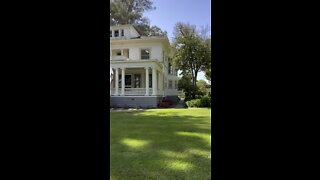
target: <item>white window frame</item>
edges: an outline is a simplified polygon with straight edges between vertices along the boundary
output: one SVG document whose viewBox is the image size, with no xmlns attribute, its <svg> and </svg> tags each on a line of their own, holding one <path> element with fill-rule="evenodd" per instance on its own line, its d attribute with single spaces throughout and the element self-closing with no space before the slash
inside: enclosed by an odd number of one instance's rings
<svg viewBox="0 0 320 180">
<path fill-rule="evenodd" d="M 143 60 L 150 60 L 151 58 L 152 49 L 150 48 L 140 48 L 140 52 L 139 50 L 140 54 L 140 59 Z M 149 52 L 149 58 L 147 59 L 142 59 L 142 50 L 148 50 Z"/>
<path fill-rule="evenodd" d="M 124 29 L 121 29 L 120 32 L 121 37 L 124 37 L 125 36 Z"/>
<path fill-rule="evenodd" d="M 115 30 L 114 31 L 114 37 L 120 37 L 120 33 L 119 29 Z M 118 36 L 116 36 L 116 31 L 118 31 Z"/>
</svg>

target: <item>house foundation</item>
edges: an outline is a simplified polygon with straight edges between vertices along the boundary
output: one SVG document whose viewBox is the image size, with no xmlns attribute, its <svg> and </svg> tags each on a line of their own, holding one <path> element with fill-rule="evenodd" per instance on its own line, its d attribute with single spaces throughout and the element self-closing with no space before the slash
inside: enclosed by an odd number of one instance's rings
<svg viewBox="0 0 320 180">
<path fill-rule="evenodd" d="M 153 108 L 157 108 L 162 98 L 162 96 L 111 96 L 111 107 L 114 108 Z"/>
</svg>

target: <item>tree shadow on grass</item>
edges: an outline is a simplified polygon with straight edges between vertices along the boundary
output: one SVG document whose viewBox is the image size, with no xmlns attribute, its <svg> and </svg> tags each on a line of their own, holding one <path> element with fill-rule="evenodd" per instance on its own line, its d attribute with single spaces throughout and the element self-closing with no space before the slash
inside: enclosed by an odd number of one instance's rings
<svg viewBox="0 0 320 180">
<path fill-rule="evenodd" d="M 110 170 L 112 179 L 137 179 L 141 180 L 146 179 L 211 179 L 211 137 L 210 120 L 208 115 L 186 115 L 178 116 L 176 112 L 175 116 L 158 110 L 157 112 L 140 112 L 118 113 L 111 113 L 111 120 L 110 159 Z"/>
</svg>

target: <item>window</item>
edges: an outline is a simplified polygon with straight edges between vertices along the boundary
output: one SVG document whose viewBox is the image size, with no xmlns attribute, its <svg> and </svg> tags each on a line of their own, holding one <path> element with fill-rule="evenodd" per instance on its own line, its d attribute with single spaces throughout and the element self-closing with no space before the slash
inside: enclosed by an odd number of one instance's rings
<svg viewBox="0 0 320 180">
<path fill-rule="evenodd" d="M 172 74 L 172 66 L 170 62 L 168 65 L 168 74 Z"/>
<path fill-rule="evenodd" d="M 152 76 L 153 75 L 149 74 L 149 88 L 152 88 Z"/>
<path fill-rule="evenodd" d="M 141 52 L 141 59 L 150 59 L 150 50 L 148 49 L 142 49 Z"/>
<path fill-rule="evenodd" d="M 124 29 L 121 29 L 121 35 L 123 38 L 124 34 Z"/>
<path fill-rule="evenodd" d="M 136 88 L 140 88 L 141 81 L 141 77 L 140 74 L 135 74 L 135 82 L 134 87 Z"/>
<path fill-rule="evenodd" d="M 119 79 L 118 83 L 118 87 L 121 88 L 122 88 L 122 84 L 121 80 L 122 82 L 122 78 L 121 74 L 119 74 L 119 78 L 117 79 Z"/>
<path fill-rule="evenodd" d="M 121 56 L 121 50 L 117 49 L 118 50 L 114 50 L 113 49 L 112 54 L 116 56 Z"/>
<path fill-rule="evenodd" d="M 131 84 L 132 86 L 131 81 L 132 83 L 131 79 L 131 75 L 125 75 L 125 88 L 131 88 Z"/>
<path fill-rule="evenodd" d="M 110 37 L 112 37 L 112 31 L 110 31 Z"/>
<path fill-rule="evenodd" d="M 115 37 L 119 37 L 119 30 L 115 30 Z"/>
</svg>

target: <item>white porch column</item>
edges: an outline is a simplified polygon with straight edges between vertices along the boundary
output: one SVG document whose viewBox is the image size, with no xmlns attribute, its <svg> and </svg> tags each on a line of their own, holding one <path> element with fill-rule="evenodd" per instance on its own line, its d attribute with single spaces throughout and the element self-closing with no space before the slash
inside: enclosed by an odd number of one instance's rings
<svg viewBox="0 0 320 180">
<path fill-rule="evenodd" d="M 115 95 L 118 96 L 119 94 L 118 89 L 119 91 L 119 68 L 115 68 L 116 72 L 115 73 L 115 82 L 114 80 L 115 84 Z"/>
<path fill-rule="evenodd" d="M 152 87 L 153 91 L 152 95 L 157 95 L 157 71 L 155 67 L 153 67 L 152 70 Z"/>
<path fill-rule="evenodd" d="M 124 96 L 125 94 L 125 69 L 123 66 L 122 71 L 121 78 L 122 78 L 121 82 L 122 84 L 121 95 Z"/>
<path fill-rule="evenodd" d="M 159 88 L 161 93 L 163 94 L 163 88 L 164 90 L 163 85 L 164 87 L 163 82 L 163 73 L 160 72 L 159 75 Z"/>
<path fill-rule="evenodd" d="M 149 96 L 149 67 L 145 67 L 146 73 L 146 94 L 144 95 Z"/>
<path fill-rule="evenodd" d="M 110 76 L 110 97 L 112 94 L 112 90 L 114 78 L 112 80 Z M 113 71 L 113 68 L 110 68 L 111 71 Z M 114 76 L 113 72 L 112 75 Z"/>
</svg>

